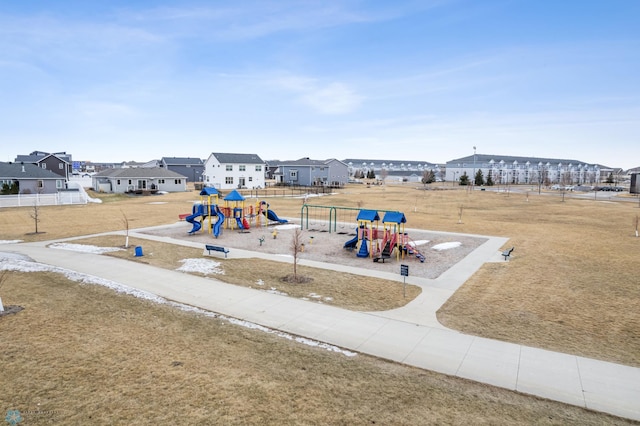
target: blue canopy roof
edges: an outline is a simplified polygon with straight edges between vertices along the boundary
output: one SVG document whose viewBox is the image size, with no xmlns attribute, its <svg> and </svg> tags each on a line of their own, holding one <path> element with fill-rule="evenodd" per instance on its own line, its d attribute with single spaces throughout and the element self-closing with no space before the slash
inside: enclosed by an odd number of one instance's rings
<svg viewBox="0 0 640 426">
<path fill-rule="evenodd" d="M 401 212 L 386 212 L 382 222 L 385 223 L 394 223 L 398 224 L 402 223 L 406 223 L 406 219 L 405 215 Z"/>
<path fill-rule="evenodd" d="M 357 221 L 363 220 L 364 221 L 376 221 L 380 220 L 380 218 L 377 211 L 373 210 L 360 210 L 360 211 L 357 217 Z"/>
<path fill-rule="evenodd" d="M 244 201 L 245 199 L 238 191 L 234 189 L 226 196 L 224 198 L 225 201 Z"/>
<path fill-rule="evenodd" d="M 214 187 L 203 187 L 199 195 L 201 196 L 208 195 L 206 196 L 215 195 L 219 195 L 219 191 Z"/>
</svg>

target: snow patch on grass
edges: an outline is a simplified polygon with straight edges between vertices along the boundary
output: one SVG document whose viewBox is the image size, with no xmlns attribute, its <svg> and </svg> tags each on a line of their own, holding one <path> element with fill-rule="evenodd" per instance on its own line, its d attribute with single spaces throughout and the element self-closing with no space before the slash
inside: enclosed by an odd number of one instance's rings
<svg viewBox="0 0 640 426">
<path fill-rule="evenodd" d="M 110 252 L 121 251 L 125 249 L 114 247 L 100 247 L 92 245 L 77 244 L 63 243 L 54 243 L 48 246 L 49 248 L 67 250 L 72 251 L 89 253 L 96 254 L 100 254 Z"/>
<path fill-rule="evenodd" d="M 184 264 L 176 270 L 186 272 L 196 272 L 201 273 L 206 275 L 213 274 L 223 275 L 225 274 L 224 270 L 220 268 L 221 263 L 219 262 L 206 259 L 193 258 L 189 259 L 183 259 L 179 261 Z"/>
</svg>

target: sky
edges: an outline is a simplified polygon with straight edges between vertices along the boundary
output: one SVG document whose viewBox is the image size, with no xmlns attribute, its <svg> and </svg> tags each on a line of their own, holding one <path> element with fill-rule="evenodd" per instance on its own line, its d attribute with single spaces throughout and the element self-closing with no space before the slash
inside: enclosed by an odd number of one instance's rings
<svg viewBox="0 0 640 426">
<path fill-rule="evenodd" d="M 195 1 L 23 1 L 0 2 L 0 162 L 34 151 L 67 152 L 76 160 L 98 162 L 145 161 L 167 157 L 208 157 L 211 152 L 255 153 L 265 160 L 352 158 L 423 161 L 441 163 L 476 153 L 568 159 L 628 169 L 640 164 L 640 0 L 477 0 Z"/>
</svg>

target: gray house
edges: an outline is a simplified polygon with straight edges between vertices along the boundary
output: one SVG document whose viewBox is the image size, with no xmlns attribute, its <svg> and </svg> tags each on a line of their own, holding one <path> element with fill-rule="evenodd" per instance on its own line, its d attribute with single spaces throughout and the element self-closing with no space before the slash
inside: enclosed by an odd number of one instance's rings
<svg viewBox="0 0 640 426">
<path fill-rule="evenodd" d="M 635 194 L 640 194 L 640 172 L 633 172 L 635 173 L 631 173 L 630 186 L 630 193 Z"/>
<path fill-rule="evenodd" d="M 27 155 L 20 155 L 16 156 L 15 163 L 29 163 L 34 164 L 43 169 L 48 170 L 63 177 L 67 181 L 72 173 L 73 162 L 71 155 L 64 152 L 50 153 L 39 151 L 35 151 Z"/>
<path fill-rule="evenodd" d="M 349 174 L 348 166 L 343 162 L 335 159 L 323 160 L 314 160 L 307 157 L 292 161 L 284 161 L 277 163 L 278 169 L 274 175 L 277 183 L 289 185 L 312 186 L 320 186 L 339 187 L 343 186 L 348 182 Z"/>
<path fill-rule="evenodd" d="M 51 194 L 65 189 L 65 179 L 61 176 L 32 163 L 8 163 L 0 162 L 0 184 L 2 188 L 7 190 L 14 189 L 12 193 L 29 194 Z"/>
<path fill-rule="evenodd" d="M 200 182 L 203 180 L 204 164 L 203 160 L 199 158 L 181 157 L 163 157 L 160 161 L 159 166 L 175 172 L 187 178 L 189 182 Z"/>
<path fill-rule="evenodd" d="M 102 192 L 125 193 L 155 193 L 159 191 L 172 192 L 182 192 L 187 190 L 186 185 L 187 180 L 184 176 L 165 168 L 158 167 L 154 168 L 129 168 L 109 169 L 95 174 L 92 178 L 92 183 L 94 190 Z"/>
</svg>

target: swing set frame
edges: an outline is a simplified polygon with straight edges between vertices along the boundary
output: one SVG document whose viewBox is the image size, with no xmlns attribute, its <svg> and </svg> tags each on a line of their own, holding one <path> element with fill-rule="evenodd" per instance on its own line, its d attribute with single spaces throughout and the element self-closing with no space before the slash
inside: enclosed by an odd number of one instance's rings
<svg viewBox="0 0 640 426">
<path fill-rule="evenodd" d="M 355 212 L 354 217 L 354 223 L 359 211 L 364 210 L 361 208 L 334 206 L 314 205 L 305 203 L 301 208 L 301 219 L 300 223 L 301 229 L 309 230 L 309 209 L 313 209 L 312 212 L 313 213 L 312 222 L 317 222 L 315 212 L 328 211 L 328 215 L 329 233 L 333 232 L 337 232 L 338 211 L 342 211 L 345 216 L 351 212 Z M 387 212 L 397 212 L 397 210 L 384 210 L 374 209 L 378 212 L 386 213 Z"/>
</svg>

